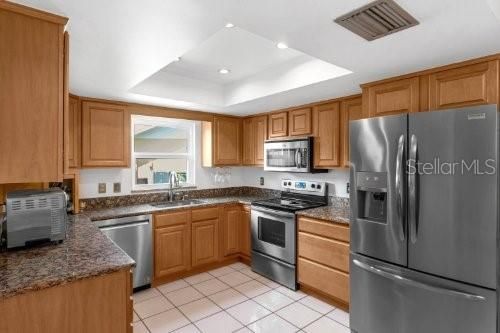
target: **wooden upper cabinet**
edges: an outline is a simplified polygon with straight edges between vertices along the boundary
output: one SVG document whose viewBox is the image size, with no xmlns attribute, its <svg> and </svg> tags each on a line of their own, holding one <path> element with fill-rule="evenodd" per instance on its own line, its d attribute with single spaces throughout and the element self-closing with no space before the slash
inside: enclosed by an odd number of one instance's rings
<svg viewBox="0 0 500 333">
<path fill-rule="evenodd" d="M 82 167 L 128 167 L 130 164 L 130 139 L 131 135 L 130 126 L 130 114 L 125 106 L 91 101 L 83 101 L 82 106 Z"/>
<path fill-rule="evenodd" d="M 269 130 L 269 138 L 285 137 L 288 136 L 288 112 L 279 112 L 281 113 L 276 113 L 270 114 L 268 118 Z"/>
<path fill-rule="evenodd" d="M 363 119 L 362 110 L 362 99 L 363 98 L 359 97 L 351 99 L 345 100 L 340 102 L 340 122 L 341 126 L 340 131 L 341 139 L 340 137 L 341 148 L 340 146 L 341 154 L 341 167 L 349 167 L 349 121 L 354 120 Z"/>
<path fill-rule="evenodd" d="M 241 214 L 241 210 L 240 205 L 224 207 L 224 214 L 222 226 L 222 255 L 226 256 L 239 253 L 239 237 L 240 239 L 239 231 Z"/>
<path fill-rule="evenodd" d="M 289 136 L 303 136 L 311 134 L 312 130 L 311 112 L 311 108 L 305 108 L 303 109 L 292 110 L 288 112 L 289 118 Z"/>
<path fill-rule="evenodd" d="M 402 79 L 394 81 L 385 82 L 366 87 L 363 90 L 364 105 L 365 117 L 372 117 L 411 112 L 418 112 L 420 103 L 419 96 L 419 77 L 411 77 L 413 78 Z"/>
<path fill-rule="evenodd" d="M 65 159 L 67 159 L 67 167 L 68 169 L 80 167 L 81 141 L 81 104 L 79 98 L 74 96 L 70 96 L 69 99 L 68 112 L 66 113 L 67 119 L 66 126 L 65 130 L 67 131 L 66 137 L 68 141 L 65 145 L 66 150 L 65 153 Z"/>
<path fill-rule="evenodd" d="M 262 166 L 264 165 L 264 143 L 267 139 L 268 131 L 268 120 L 267 116 L 258 116 L 253 118 L 254 128 L 254 140 L 255 144 L 254 151 L 254 164 Z"/>
<path fill-rule="evenodd" d="M 241 154 L 242 144 L 241 135 L 242 137 L 241 123 L 241 119 L 237 118 L 215 116 L 213 124 L 213 162 L 214 166 L 221 165 L 240 165 L 242 160 Z"/>
<path fill-rule="evenodd" d="M 314 166 L 317 168 L 325 168 L 338 167 L 340 164 L 340 116 L 339 103 L 336 102 L 315 106 L 313 111 L 314 127 Z"/>
<path fill-rule="evenodd" d="M 435 110 L 486 104 L 494 104 L 499 102 L 499 95 L 498 60 L 474 64 L 433 73 L 429 75 L 429 110 Z"/>
<path fill-rule="evenodd" d="M 255 165 L 255 138 L 254 123 L 253 118 L 247 118 L 243 120 L 243 140 L 242 157 L 242 161 L 243 165 Z"/>
<path fill-rule="evenodd" d="M 63 118 L 64 96 L 64 27 L 68 19 L 5 1 L 0 1 L 0 149 L 0 183 L 19 183 L 63 181 Z"/>
<path fill-rule="evenodd" d="M 264 143 L 267 138 L 267 116 L 258 116 L 254 117 L 243 119 L 243 165 L 258 165 L 262 166 L 264 162 Z"/>
</svg>

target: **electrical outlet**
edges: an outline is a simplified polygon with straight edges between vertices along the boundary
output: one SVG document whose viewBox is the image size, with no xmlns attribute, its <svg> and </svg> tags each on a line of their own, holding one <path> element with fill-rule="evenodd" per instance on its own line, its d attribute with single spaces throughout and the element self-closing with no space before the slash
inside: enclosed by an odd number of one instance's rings
<svg viewBox="0 0 500 333">
<path fill-rule="evenodd" d="M 346 187 L 346 193 L 349 194 L 350 192 L 350 184 L 351 183 L 347 182 Z"/>
<path fill-rule="evenodd" d="M 260 177 L 260 184 L 261 186 L 264 185 L 264 177 Z"/>
<path fill-rule="evenodd" d="M 106 193 L 106 183 L 98 183 L 98 193 L 103 194 L 101 193 Z"/>
<path fill-rule="evenodd" d="M 120 193 L 121 191 L 121 183 L 119 182 L 115 183 L 113 183 L 113 192 L 116 193 Z"/>
</svg>

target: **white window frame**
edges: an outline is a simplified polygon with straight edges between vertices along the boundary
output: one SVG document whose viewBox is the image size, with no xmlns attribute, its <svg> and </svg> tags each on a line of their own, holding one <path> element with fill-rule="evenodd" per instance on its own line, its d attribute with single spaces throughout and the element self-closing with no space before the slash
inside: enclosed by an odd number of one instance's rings
<svg viewBox="0 0 500 333">
<path fill-rule="evenodd" d="M 136 158 L 159 158 L 182 159 L 186 158 L 188 162 L 187 165 L 186 182 L 181 184 L 180 187 L 194 187 L 195 185 L 195 140 L 195 121 L 189 120 L 170 118 L 156 117 L 137 115 L 132 115 L 131 138 L 131 162 L 132 190 L 149 190 L 166 189 L 170 188 L 170 183 L 158 184 L 136 184 Z M 139 153 L 135 152 L 134 128 L 136 124 L 159 126 L 173 126 L 186 129 L 189 133 L 188 142 L 188 149 L 187 153 L 179 153 L 175 154 L 169 153 Z"/>
</svg>

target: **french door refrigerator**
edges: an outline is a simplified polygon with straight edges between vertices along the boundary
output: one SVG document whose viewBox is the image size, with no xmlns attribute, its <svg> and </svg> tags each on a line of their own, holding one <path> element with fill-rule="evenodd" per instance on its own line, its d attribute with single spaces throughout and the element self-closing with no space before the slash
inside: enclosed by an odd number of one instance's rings
<svg viewBox="0 0 500 333">
<path fill-rule="evenodd" d="M 500 333 L 498 321 L 499 304 L 498 289 L 499 244 L 498 177 L 496 170 L 499 150 L 499 119 L 496 104 L 462 109 L 405 114 L 352 121 L 350 125 L 351 238 L 350 249 L 350 325 L 353 333 Z"/>
</svg>

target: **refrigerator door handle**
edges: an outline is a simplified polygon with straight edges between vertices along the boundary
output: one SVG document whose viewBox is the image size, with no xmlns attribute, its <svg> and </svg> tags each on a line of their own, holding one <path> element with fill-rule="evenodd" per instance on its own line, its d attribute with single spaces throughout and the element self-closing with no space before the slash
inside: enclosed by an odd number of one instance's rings
<svg viewBox="0 0 500 333">
<path fill-rule="evenodd" d="M 410 238 L 412 243 L 415 243 L 417 240 L 418 228 L 418 209 L 417 204 L 418 190 L 417 186 L 418 166 L 417 162 L 418 146 L 417 137 L 413 134 L 410 139 L 409 164 L 408 176 L 409 198 L 409 216 Z"/>
<path fill-rule="evenodd" d="M 443 287 L 422 282 L 416 280 L 410 279 L 401 275 L 392 273 L 387 271 L 380 267 L 364 263 L 356 259 L 353 259 L 352 262 L 358 267 L 364 270 L 377 275 L 409 285 L 413 287 L 424 289 L 434 292 L 445 294 L 452 296 L 462 297 L 472 301 L 485 301 L 486 299 L 484 296 L 467 293 L 462 291 Z"/>
<path fill-rule="evenodd" d="M 405 205 L 404 198 L 404 188 L 403 184 L 404 170 L 403 164 L 404 160 L 404 146 L 405 140 L 404 135 L 400 135 L 398 142 L 398 148 L 396 162 L 395 186 L 396 188 L 397 214 L 401 226 L 400 229 L 400 237 L 401 241 L 405 241 L 405 228 L 404 209 Z"/>
</svg>

